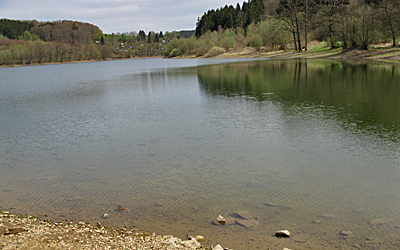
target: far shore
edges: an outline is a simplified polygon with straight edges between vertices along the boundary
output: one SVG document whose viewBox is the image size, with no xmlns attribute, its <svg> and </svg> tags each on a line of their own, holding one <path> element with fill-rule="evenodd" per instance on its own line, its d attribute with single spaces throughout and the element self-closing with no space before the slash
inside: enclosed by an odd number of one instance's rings
<svg viewBox="0 0 400 250">
<path fill-rule="evenodd" d="M 320 59 L 341 59 L 363 61 L 377 61 L 391 63 L 400 63 L 400 47 L 378 47 L 378 46 L 367 50 L 351 49 L 345 50 L 341 48 L 333 49 L 328 48 L 318 49 L 320 50 L 311 49 L 307 51 L 298 52 L 289 50 L 285 51 L 284 50 L 270 51 L 263 50 L 259 51 L 253 48 L 249 47 L 244 48 L 242 51 L 236 51 L 230 50 L 225 53 L 211 58 L 254 58 L 285 59 L 292 59 L 296 58 L 313 59 L 319 58 Z M 25 64 L 3 65 L 0 68 L 30 66 L 47 65 L 71 63 L 77 63 L 120 60 L 157 58 L 162 58 L 162 56 L 151 56 L 149 57 L 114 58 L 113 59 L 101 60 L 87 60 L 73 61 L 57 62 L 39 63 Z M 206 58 L 204 57 L 198 57 L 192 54 L 175 57 L 172 58 L 177 59 Z"/>
<path fill-rule="evenodd" d="M 161 58 L 161 56 L 151 56 L 147 57 L 141 57 L 121 58 L 115 58 L 103 60 L 104 59 L 98 60 L 76 60 L 72 61 L 56 62 L 37 63 L 23 64 L 2 65 L 0 67 L 1 68 L 17 67 L 30 66 L 50 65 L 66 64 L 75 63 L 83 63 L 92 62 L 111 61 L 121 60 L 138 59 L 158 58 Z"/>
</svg>

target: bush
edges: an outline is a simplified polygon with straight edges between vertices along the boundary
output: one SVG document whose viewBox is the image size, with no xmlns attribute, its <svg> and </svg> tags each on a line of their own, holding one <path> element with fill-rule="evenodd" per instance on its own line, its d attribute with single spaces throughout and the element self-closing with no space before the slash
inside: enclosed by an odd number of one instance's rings
<svg viewBox="0 0 400 250">
<path fill-rule="evenodd" d="M 221 46 L 227 50 L 230 48 L 233 48 L 235 44 L 235 38 L 232 36 L 227 37 L 227 36 L 223 38 L 220 42 L 220 46 Z"/>
<path fill-rule="evenodd" d="M 179 49 L 181 51 L 184 46 L 185 42 L 181 39 L 173 39 L 167 46 L 165 52 L 165 56 L 170 56 L 170 55 L 174 49 Z M 175 51 L 174 53 L 176 53 Z"/>
<path fill-rule="evenodd" d="M 176 48 L 174 48 L 170 53 L 168 56 L 171 57 L 176 57 L 182 55 L 182 51 L 180 49 Z"/>
<path fill-rule="evenodd" d="M 250 42 L 250 46 L 257 49 L 259 51 L 260 51 L 262 44 L 263 46 L 263 41 L 260 35 L 256 34 L 258 35 L 254 35 L 251 39 Z"/>
<path fill-rule="evenodd" d="M 224 48 L 215 46 L 216 47 L 212 47 L 205 55 L 205 57 L 214 57 L 225 53 L 226 52 Z"/>
</svg>

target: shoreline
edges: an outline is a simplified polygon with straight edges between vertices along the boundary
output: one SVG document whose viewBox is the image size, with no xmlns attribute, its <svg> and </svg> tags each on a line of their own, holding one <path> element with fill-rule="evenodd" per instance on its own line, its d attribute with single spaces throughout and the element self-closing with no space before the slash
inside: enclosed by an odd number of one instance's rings
<svg viewBox="0 0 400 250">
<path fill-rule="evenodd" d="M 338 59 L 347 60 L 372 61 L 390 63 L 400 63 L 400 47 L 392 48 L 375 48 L 367 50 L 351 49 L 344 50 L 340 48 L 336 49 L 325 48 L 321 49 L 311 49 L 307 51 L 298 52 L 294 51 L 285 51 L 281 50 L 277 51 L 262 51 L 260 52 L 253 48 L 247 47 L 240 52 L 230 51 L 225 53 L 211 58 L 257 58 L 280 59 Z M 195 58 L 192 56 L 183 56 L 180 58 Z"/>
<path fill-rule="evenodd" d="M 96 60 L 84 60 L 76 61 L 56 62 L 52 62 L 40 63 L 22 64 L 2 65 L 0 65 L 0 68 L 10 68 L 17 67 L 34 66 L 53 65 L 67 64 L 76 63 L 83 63 L 94 62 L 111 61 L 128 60 L 135 59 L 133 60 L 140 59 L 159 58 L 163 58 L 160 56 L 151 56 L 147 57 L 142 57 L 122 58 L 117 58 L 102 60 L 104 59 Z"/>
<path fill-rule="evenodd" d="M 99 221 L 96 226 L 81 221 L 77 223 L 71 222 L 52 222 L 46 219 L 42 220 L 35 216 L 15 214 L 5 211 L 0 211 L 0 249 L 153 249 L 172 250 L 177 249 L 184 250 L 207 249 L 212 249 L 212 247 L 204 247 L 194 238 L 187 240 L 183 240 L 177 237 L 170 235 L 161 236 L 154 233 L 150 234 L 134 228 L 114 228 L 107 226 L 103 226 Z"/>
<path fill-rule="evenodd" d="M 315 50 L 312 48 L 307 51 L 298 52 L 294 51 L 285 51 L 281 50 L 275 51 L 262 51 L 260 52 L 255 49 L 250 47 L 246 47 L 241 51 L 237 52 L 230 50 L 223 54 L 208 58 L 239 58 L 282 59 L 335 59 L 350 60 L 373 61 L 388 63 L 400 63 L 400 47 L 378 47 L 367 50 L 351 49 L 344 50 L 340 48 L 336 49 L 324 48 L 319 50 Z M 161 56 L 151 56 L 147 57 L 117 58 L 102 60 L 83 60 L 79 61 L 57 62 L 24 64 L 2 65 L 0 67 L 1 68 L 48 65 L 53 65 L 75 63 L 97 62 L 106 61 L 126 60 L 135 59 L 164 58 L 166 58 Z M 204 57 L 196 57 L 196 55 L 191 54 L 170 58 L 173 59 L 183 59 L 206 58 Z"/>
</svg>

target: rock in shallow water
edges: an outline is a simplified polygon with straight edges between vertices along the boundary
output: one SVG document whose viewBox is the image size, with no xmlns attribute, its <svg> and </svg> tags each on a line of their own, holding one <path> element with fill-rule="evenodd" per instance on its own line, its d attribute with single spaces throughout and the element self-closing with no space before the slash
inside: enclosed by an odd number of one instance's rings
<svg viewBox="0 0 400 250">
<path fill-rule="evenodd" d="M 287 230 L 280 230 L 276 232 L 275 235 L 276 237 L 281 238 L 287 238 L 291 236 L 291 233 Z"/>
<path fill-rule="evenodd" d="M 226 222 L 225 218 L 220 215 L 217 217 L 217 222 L 222 225 L 224 225 Z"/>
<path fill-rule="evenodd" d="M 382 224 L 391 223 L 395 222 L 393 218 L 377 218 L 379 219 L 375 219 L 370 222 L 370 224 L 374 226 Z"/>
<path fill-rule="evenodd" d="M 351 231 L 344 230 L 339 234 L 344 236 L 348 236 L 354 233 Z"/>
</svg>

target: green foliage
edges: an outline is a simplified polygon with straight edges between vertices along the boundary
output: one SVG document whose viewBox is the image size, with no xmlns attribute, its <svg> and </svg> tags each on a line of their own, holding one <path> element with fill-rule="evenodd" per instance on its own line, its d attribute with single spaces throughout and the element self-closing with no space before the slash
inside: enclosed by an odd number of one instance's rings
<svg viewBox="0 0 400 250">
<path fill-rule="evenodd" d="M 25 32 L 24 30 L 23 36 L 23 40 L 26 41 L 32 41 L 32 35 L 27 29 Z"/>
<path fill-rule="evenodd" d="M 250 46 L 257 49 L 259 51 L 260 51 L 263 44 L 263 42 L 262 37 L 258 34 L 257 34 L 252 37 L 251 36 L 250 42 Z"/>
<path fill-rule="evenodd" d="M 149 32 L 148 35 L 148 41 L 149 45 L 151 43 L 153 43 L 153 32 Z"/>
<path fill-rule="evenodd" d="M 225 53 L 226 52 L 224 48 L 215 46 L 216 47 L 213 47 L 206 53 L 204 57 L 214 57 Z"/>
<path fill-rule="evenodd" d="M 143 40 L 145 40 L 146 36 L 144 31 L 142 30 L 140 30 L 138 34 L 138 41 Z"/>
<path fill-rule="evenodd" d="M 236 36 L 235 32 L 231 29 L 226 29 L 223 35 L 223 37 L 220 41 L 219 45 L 227 50 L 230 48 L 233 48 L 235 44 L 235 36 Z"/>
<path fill-rule="evenodd" d="M 170 52 L 169 57 L 174 57 L 181 56 L 183 54 L 181 49 L 177 48 L 175 48 Z"/>
<path fill-rule="evenodd" d="M 235 38 L 232 36 L 225 36 L 220 42 L 220 46 L 224 48 L 225 50 L 229 50 L 229 49 L 234 47 L 235 43 Z"/>
<path fill-rule="evenodd" d="M 4 36 L 5 37 L 12 39 L 18 39 L 19 36 L 22 36 L 25 31 L 29 31 L 30 29 L 30 23 L 27 21 L 12 20 L 6 19 L 1 19 L 0 22 L 0 34 Z"/>
<path fill-rule="evenodd" d="M 195 55 L 199 57 L 200 56 L 204 56 L 212 47 L 210 40 L 202 37 L 203 38 L 198 39 L 196 45 L 195 51 Z"/>
<path fill-rule="evenodd" d="M 291 41 L 291 35 L 286 23 L 279 19 L 272 17 L 268 17 L 267 19 L 259 23 L 255 27 L 255 33 L 260 35 L 263 41 L 263 45 L 268 46 L 271 50 L 278 49 L 285 49 L 286 45 Z"/>
<path fill-rule="evenodd" d="M 174 55 L 178 53 L 176 52 L 175 52 L 172 54 L 170 53 L 175 49 L 177 49 L 181 51 L 180 53 L 183 54 L 183 47 L 184 43 L 185 43 L 183 39 L 173 39 L 168 45 L 165 50 L 165 56 L 169 57 L 173 57 L 171 55 Z"/>
</svg>

